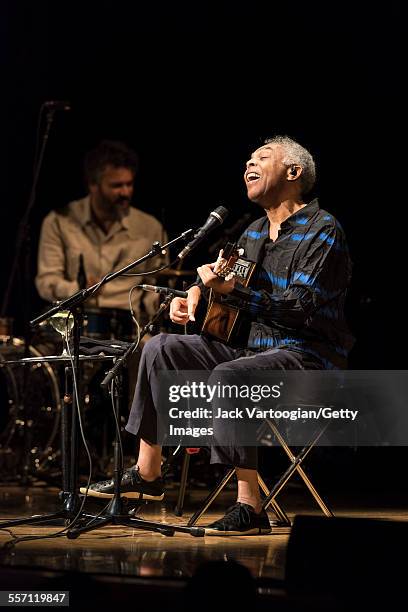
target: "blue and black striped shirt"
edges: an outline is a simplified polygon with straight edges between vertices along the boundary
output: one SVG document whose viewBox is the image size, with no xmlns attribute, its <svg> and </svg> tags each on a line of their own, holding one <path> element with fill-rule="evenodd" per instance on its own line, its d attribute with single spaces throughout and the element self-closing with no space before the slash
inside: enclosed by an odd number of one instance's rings
<svg viewBox="0 0 408 612">
<path fill-rule="evenodd" d="M 258 263 L 257 270 L 248 289 L 238 285 L 229 298 L 233 297 L 234 302 L 247 314 L 250 321 L 250 328 L 247 344 L 248 349 L 256 351 L 279 347 L 308 352 L 321 360 L 325 368 L 346 368 L 347 356 L 354 340 L 345 321 L 344 306 L 347 289 L 350 283 L 352 266 L 343 229 L 333 216 L 320 208 L 316 199 L 283 222 L 277 240 L 269 240 L 269 222 L 266 216 L 251 224 L 241 237 L 239 244 L 245 251 L 243 257 Z"/>
</svg>

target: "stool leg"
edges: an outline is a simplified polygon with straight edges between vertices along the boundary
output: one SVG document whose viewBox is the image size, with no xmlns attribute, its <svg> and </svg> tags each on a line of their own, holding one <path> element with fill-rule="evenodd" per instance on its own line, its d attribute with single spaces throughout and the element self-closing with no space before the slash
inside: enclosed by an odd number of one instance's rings
<svg viewBox="0 0 408 612">
<path fill-rule="evenodd" d="M 301 462 L 297 462 L 295 468 L 324 514 L 329 517 L 333 517 L 334 516 L 332 512 L 325 503 L 321 497 L 305 472 L 301 464 L 307 453 L 302 456 Z M 275 425 L 275 424 L 268 420 L 267 422 L 276 437 L 292 463 L 293 464 L 296 460 L 295 456 Z M 309 451 L 323 434 L 327 427 L 326 425 L 318 434 L 308 447 Z"/>
<path fill-rule="evenodd" d="M 275 499 L 271 499 L 268 505 L 270 504 L 280 524 L 279 526 L 291 526 L 291 522 L 288 516 Z M 269 494 L 269 490 L 261 476 L 258 473 L 258 482 L 260 487 L 266 496 L 270 495 Z M 265 509 L 268 507 L 266 505 Z"/>
<path fill-rule="evenodd" d="M 310 450 L 310 448 L 305 447 L 302 451 L 303 457 L 299 460 L 300 454 L 294 461 L 287 469 L 276 484 L 272 488 L 267 496 L 264 500 L 262 504 L 262 508 L 266 508 L 275 498 L 283 488 L 290 478 L 296 469 L 298 462 L 304 458 Z"/>
<path fill-rule="evenodd" d="M 214 500 L 219 494 L 226 485 L 235 472 L 235 468 L 231 468 L 222 479 L 215 488 L 208 496 L 204 502 L 203 506 L 199 510 L 195 512 L 189 520 L 187 524 L 188 527 L 194 526 L 198 519 L 203 515 Z"/>
<path fill-rule="evenodd" d="M 185 450 L 183 460 L 180 485 L 178 497 L 174 512 L 176 516 L 182 516 L 183 512 L 184 501 L 187 481 L 188 471 L 190 460 L 190 456 Z"/>
<path fill-rule="evenodd" d="M 325 503 L 319 494 L 314 486 L 311 482 L 301 466 L 297 466 L 297 470 L 302 479 L 312 495 L 324 514 L 329 517 L 335 516 Z"/>
<path fill-rule="evenodd" d="M 215 489 L 211 492 L 204 502 L 203 506 L 192 515 L 186 526 L 194 526 L 199 519 L 206 511 L 228 482 L 235 472 L 235 468 L 231 468 L 224 477 L 218 484 Z M 280 526 L 291 526 L 291 521 L 275 499 L 271 499 L 264 507 L 271 505 L 278 519 L 283 524 Z M 269 495 L 269 491 L 261 476 L 258 473 L 258 482 L 265 495 Z"/>
</svg>

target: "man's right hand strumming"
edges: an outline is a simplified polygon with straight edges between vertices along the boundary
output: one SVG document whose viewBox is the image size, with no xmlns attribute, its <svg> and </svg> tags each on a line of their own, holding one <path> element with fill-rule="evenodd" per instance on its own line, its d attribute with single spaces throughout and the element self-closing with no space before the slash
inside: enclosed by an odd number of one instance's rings
<svg viewBox="0 0 408 612">
<path fill-rule="evenodd" d="M 189 297 L 185 298 L 175 297 L 170 304 L 170 318 L 172 322 L 182 325 L 186 325 L 188 321 L 195 321 L 195 311 L 201 296 L 201 289 L 197 286 L 192 286 L 187 292 Z"/>
</svg>

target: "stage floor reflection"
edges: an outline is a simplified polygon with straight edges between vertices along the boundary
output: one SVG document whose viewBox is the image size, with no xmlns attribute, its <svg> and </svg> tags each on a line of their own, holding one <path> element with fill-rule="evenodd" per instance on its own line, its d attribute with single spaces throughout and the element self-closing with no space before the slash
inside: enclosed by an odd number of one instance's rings
<svg viewBox="0 0 408 612">
<path fill-rule="evenodd" d="M 35 539 L 19 543 L 8 552 L 1 555 L 1 565 L 6 566 L 63 570 L 126 576 L 184 578 L 192 576 L 199 565 L 204 561 L 224 559 L 233 559 L 245 565 L 256 579 L 284 580 L 285 555 L 290 529 L 276 528 L 271 535 L 232 537 L 223 536 L 198 538 L 176 532 L 174 536 L 169 537 L 149 531 L 119 526 L 104 527 L 81 535 L 77 540 L 70 540 L 64 535 L 54 538 Z M 8 485 L 0 487 L 0 506 L 2 519 L 47 513 L 60 509 L 58 489 L 46 486 L 39 486 L 26 488 Z M 377 496 L 366 497 L 363 501 L 354 493 L 350 495 L 332 496 L 331 505 L 336 516 L 343 516 L 407 520 L 406 501 L 399 496 L 394 498 Z M 207 492 L 197 490 L 191 491 L 186 499 L 184 517 L 175 517 L 174 510 L 177 490 L 168 492 L 165 502 L 146 504 L 138 515 L 143 518 L 164 523 L 186 525 L 188 518 L 200 506 Z M 290 487 L 279 498 L 291 519 L 296 514 L 320 514 L 309 497 L 297 487 Z M 61 526 L 35 526 L 31 524 L 0 531 L 0 546 L 15 536 L 46 536 L 61 530 Z M 234 491 L 224 491 L 200 520 L 198 525 L 204 525 L 222 516 L 224 510 L 234 499 Z M 89 512 L 96 514 L 104 505 L 89 499 L 86 507 Z"/>
</svg>

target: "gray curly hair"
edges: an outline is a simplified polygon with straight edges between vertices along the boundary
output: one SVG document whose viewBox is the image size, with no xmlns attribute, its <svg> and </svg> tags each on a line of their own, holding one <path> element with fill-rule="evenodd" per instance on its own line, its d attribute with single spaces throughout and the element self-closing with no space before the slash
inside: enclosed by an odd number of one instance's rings
<svg viewBox="0 0 408 612">
<path fill-rule="evenodd" d="M 288 136 L 278 136 L 265 139 L 264 144 L 275 144 L 281 146 L 285 152 L 283 163 L 288 166 L 293 164 L 301 166 L 303 171 L 301 177 L 302 195 L 306 194 L 312 190 L 316 180 L 316 170 L 314 160 L 310 152 Z"/>
</svg>

